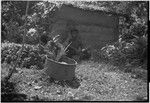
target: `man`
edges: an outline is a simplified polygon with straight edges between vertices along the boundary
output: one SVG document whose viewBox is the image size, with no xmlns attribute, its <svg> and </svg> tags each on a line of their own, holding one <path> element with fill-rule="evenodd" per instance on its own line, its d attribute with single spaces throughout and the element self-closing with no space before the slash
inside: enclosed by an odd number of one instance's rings
<svg viewBox="0 0 150 103">
<path fill-rule="evenodd" d="M 68 38 L 68 45 L 70 43 L 72 44 L 68 47 L 67 51 L 67 55 L 65 55 L 71 58 L 74 58 L 75 56 L 79 56 L 79 54 L 81 51 L 83 47 L 82 42 L 81 44 L 81 40 L 79 36 L 79 31 L 76 29 L 72 29 L 70 32 L 70 36 Z"/>
<path fill-rule="evenodd" d="M 70 31 L 70 35 L 72 35 L 68 37 L 68 45 L 70 43 L 72 44 L 68 47 L 66 55 L 67 56 L 71 58 L 73 58 L 78 61 L 79 60 L 88 60 L 91 56 L 90 48 L 82 49 L 84 48 L 80 37 L 79 35 L 79 31 L 77 29 L 73 29 Z"/>
</svg>

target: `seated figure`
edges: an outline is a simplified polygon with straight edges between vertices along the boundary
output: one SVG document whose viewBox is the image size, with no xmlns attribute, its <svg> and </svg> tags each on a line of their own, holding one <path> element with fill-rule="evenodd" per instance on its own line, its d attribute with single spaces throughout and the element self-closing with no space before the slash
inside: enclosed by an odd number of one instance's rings
<svg viewBox="0 0 150 103">
<path fill-rule="evenodd" d="M 70 31 L 70 35 L 72 36 L 68 36 L 68 37 L 67 41 L 68 39 L 68 44 L 71 43 L 71 44 L 68 48 L 66 54 L 66 56 L 70 57 L 68 58 L 73 58 L 78 61 L 79 60 L 87 60 L 91 57 L 90 48 L 86 48 L 86 50 L 83 46 L 83 44 L 81 39 L 79 35 L 79 31 L 77 29 L 73 29 Z"/>
<path fill-rule="evenodd" d="M 67 56 L 71 58 L 74 58 L 74 56 L 79 56 L 79 54 L 83 47 L 79 34 L 78 30 L 74 29 L 70 31 L 70 35 L 72 36 L 68 37 L 68 45 L 70 43 L 72 44 L 68 47 L 66 55 Z"/>
</svg>

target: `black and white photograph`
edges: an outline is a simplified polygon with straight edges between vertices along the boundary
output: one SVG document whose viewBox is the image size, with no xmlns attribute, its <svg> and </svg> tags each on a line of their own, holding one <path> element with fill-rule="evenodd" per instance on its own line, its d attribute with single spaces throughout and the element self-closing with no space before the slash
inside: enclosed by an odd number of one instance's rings
<svg viewBox="0 0 150 103">
<path fill-rule="evenodd" d="M 1 102 L 43 102 L 62 101 L 66 102 L 71 101 L 82 101 L 87 102 L 98 101 L 96 102 L 105 101 L 114 102 L 118 101 L 125 102 L 129 101 L 132 102 L 149 102 L 148 62 L 148 40 L 149 5 L 149 1 L 120 1 L 116 1 L 80 0 L 82 1 L 74 0 L 40 0 L 34 1 L 26 0 L 2 0 L 1 3 Z"/>
</svg>

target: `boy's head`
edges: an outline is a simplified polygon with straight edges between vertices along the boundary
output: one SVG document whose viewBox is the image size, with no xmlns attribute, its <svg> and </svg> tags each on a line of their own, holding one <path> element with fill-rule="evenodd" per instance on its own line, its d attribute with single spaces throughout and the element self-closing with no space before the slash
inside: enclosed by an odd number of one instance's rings
<svg viewBox="0 0 150 103">
<path fill-rule="evenodd" d="M 40 40 L 43 45 L 46 45 L 48 42 L 49 41 L 53 39 L 47 35 L 43 34 L 45 35 L 41 35 Z"/>
</svg>

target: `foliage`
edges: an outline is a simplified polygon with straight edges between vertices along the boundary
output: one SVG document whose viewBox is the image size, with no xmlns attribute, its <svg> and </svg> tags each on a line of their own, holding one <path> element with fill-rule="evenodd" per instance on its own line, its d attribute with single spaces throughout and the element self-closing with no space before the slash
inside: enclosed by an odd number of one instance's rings
<svg viewBox="0 0 150 103">
<path fill-rule="evenodd" d="M 8 38 L 5 40 L 11 41 L 9 42 L 21 43 L 23 39 L 22 37 L 23 35 L 23 30 L 21 25 L 19 28 L 19 24 L 17 22 L 11 21 L 9 23 L 1 25 L 4 27 L 5 27 L 6 31 L 4 37 Z"/>
<path fill-rule="evenodd" d="M 36 66 L 40 69 L 44 68 L 43 67 L 44 59 L 39 53 L 39 51 L 38 47 L 29 45 L 25 45 L 25 49 L 23 51 L 21 55 L 20 61 L 17 63 L 20 68 L 21 64 L 23 67 L 30 68 L 32 66 Z M 2 43 L 2 52 L 1 57 L 2 61 L 1 61 L 2 63 L 5 62 L 9 64 L 14 63 L 15 60 L 16 62 L 17 56 L 17 55 L 21 47 L 21 45 L 13 43 Z"/>
<path fill-rule="evenodd" d="M 25 37 L 25 42 L 26 44 L 35 45 L 39 43 L 39 36 L 36 30 L 34 29 L 29 29 L 29 31 L 28 31 L 26 36 Z"/>
<path fill-rule="evenodd" d="M 147 57 L 147 28 L 148 30 L 147 24 L 148 6 L 148 2 L 144 1 L 110 1 L 102 1 L 90 2 L 86 2 L 82 1 L 84 2 L 77 2 L 80 4 L 84 4 L 81 6 L 86 7 L 94 7 L 91 9 L 96 9 L 103 10 L 105 11 L 118 13 L 122 15 L 122 16 L 119 17 L 119 29 L 120 33 L 119 40 L 115 43 L 111 45 L 107 45 L 104 47 L 103 47 L 102 51 L 98 50 L 99 58 L 113 62 L 114 64 L 129 63 L 133 62 L 137 62 L 136 64 L 140 63 L 145 62 L 145 61 Z"/>
<path fill-rule="evenodd" d="M 102 49 L 102 54 L 100 54 L 104 57 L 103 58 L 108 60 L 114 63 L 115 64 L 120 64 L 135 63 L 139 65 L 142 63 L 143 64 L 147 58 L 147 41 L 146 37 L 139 37 L 141 38 L 137 38 L 131 39 L 133 40 L 129 43 L 128 43 L 124 41 L 117 42 L 115 45 L 108 45 L 102 48 L 101 51 Z"/>
<path fill-rule="evenodd" d="M 11 21 L 18 23 L 19 26 L 23 26 L 25 21 L 25 13 L 26 9 L 27 1 L 2 1 L 2 22 L 4 25 L 10 22 Z M 29 15 L 33 14 L 35 12 L 34 10 L 34 6 L 41 1 L 30 1 L 29 7 L 28 14 Z"/>
<path fill-rule="evenodd" d="M 146 61 L 147 57 L 147 18 L 147 14 L 148 2 L 144 1 L 134 2 L 128 1 L 130 2 L 124 1 L 126 2 L 112 2 L 113 6 L 109 7 L 111 8 L 115 8 L 116 9 L 111 9 L 109 10 L 113 10 L 119 13 L 121 13 L 121 12 L 127 15 L 126 18 L 124 18 L 120 17 L 119 27 L 120 29 L 120 33 L 119 40 L 115 43 L 114 44 L 105 46 L 102 51 L 104 58 L 106 58 L 116 64 L 122 64 L 120 63 L 127 64 L 142 64 Z M 110 3 L 106 3 L 106 5 L 110 5 Z M 121 5 L 119 6 L 117 8 L 117 5 Z M 120 4 L 117 4 L 118 3 Z"/>
<path fill-rule="evenodd" d="M 24 28 L 23 27 L 25 21 L 24 17 L 26 8 L 26 3 L 28 2 L 24 1 L 2 1 L 2 28 L 3 26 L 2 31 L 6 32 L 4 34 L 3 32 L 3 37 L 9 37 L 9 39 L 5 38 L 5 39 L 10 41 L 13 42 L 21 43 L 22 41 L 22 33 L 20 33 L 21 30 L 22 32 Z M 32 10 L 31 7 L 32 7 L 34 2 L 32 2 L 30 8 L 29 12 L 33 11 Z M 17 40 L 21 40 L 19 42 L 14 39 L 17 38 Z M 15 37 L 12 37 L 13 36 Z"/>
<path fill-rule="evenodd" d="M 25 14 L 25 10 L 27 1 L 2 1 L 2 37 L 7 40 L 11 42 L 21 43 L 22 41 L 22 35 L 23 35 L 22 31 L 24 31 Z M 50 28 L 51 23 L 52 25 L 53 20 L 51 20 L 54 14 L 56 9 L 57 9 L 55 4 L 53 3 L 37 1 L 29 1 L 29 7 L 27 20 L 27 24 L 26 28 L 29 32 L 29 29 L 33 28 L 36 29 L 37 33 L 38 36 L 44 33 L 48 33 Z M 27 37 L 26 42 L 29 43 L 34 44 L 33 41 L 34 36 L 35 36 L 36 39 L 36 35 L 30 37 L 27 33 L 26 35 Z M 32 40 L 27 40 L 30 39 Z M 16 41 L 19 40 L 21 41 Z M 2 41 L 4 41 L 3 39 Z M 36 41 L 38 41 L 37 39 Z M 10 38 L 7 38 L 8 37 Z"/>
</svg>

